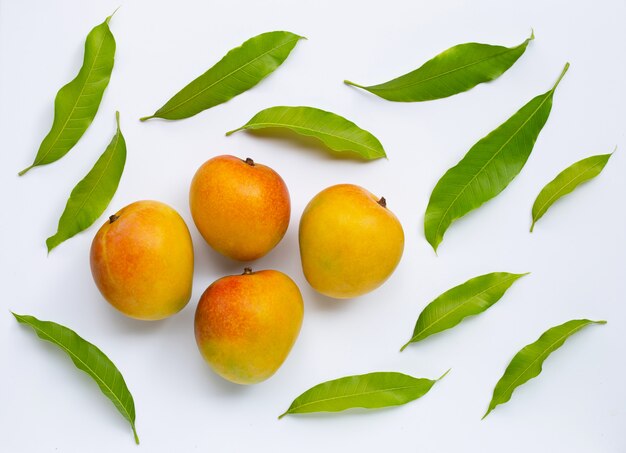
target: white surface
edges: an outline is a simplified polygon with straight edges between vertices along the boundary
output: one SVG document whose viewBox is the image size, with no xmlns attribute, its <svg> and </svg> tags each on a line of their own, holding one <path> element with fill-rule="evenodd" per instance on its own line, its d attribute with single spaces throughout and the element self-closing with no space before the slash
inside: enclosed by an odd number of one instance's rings
<svg viewBox="0 0 626 453">
<path fill-rule="evenodd" d="M 0 452 L 29 452 L 318 451 L 521 452 L 626 452 L 625 321 L 624 288 L 626 161 L 624 135 L 625 1 L 375 1 L 256 2 L 126 1 L 110 23 L 118 44 L 116 67 L 94 123 L 74 149 L 60 161 L 18 178 L 16 172 L 29 164 L 52 121 L 54 95 L 80 68 L 85 35 L 119 5 L 120 1 L 0 1 L 0 108 L 2 223 L 0 262 L 3 295 L 0 322 Z M 256 269 L 277 268 L 291 275 L 302 289 L 306 304 L 304 326 L 290 357 L 271 380 L 253 387 L 236 387 L 213 374 L 197 352 L 191 325 L 199 294 L 217 277 L 240 272 L 243 266 L 220 257 L 204 244 L 191 221 L 187 200 L 188 185 L 197 167 L 210 157 L 224 153 L 251 157 L 278 170 L 291 190 L 293 214 L 287 236 L 272 253 L 252 265 Z M 115 110 L 119 108 L 129 156 L 120 186 L 107 213 L 140 199 L 158 199 L 175 207 L 189 224 L 197 254 L 193 298 L 185 310 L 165 322 L 145 323 L 122 317 L 99 296 L 88 267 L 88 246 L 103 220 L 46 256 L 45 239 L 53 233 L 71 188 L 91 167 L 113 135 Z M 308 200 L 322 188 L 340 182 L 357 183 L 386 198 L 406 230 L 406 249 L 396 273 L 382 288 L 358 300 L 336 301 L 315 294 L 303 278 L 296 239 L 299 217 Z M 423 235 L 423 215 L 431 191 L 439 177 L 473 145 L 535 95 L 551 87 L 567 60 L 573 65 L 555 94 L 553 111 L 525 168 L 504 193 L 451 227 L 436 257 Z M 390 103 L 342 84 L 344 77 L 364 84 L 382 82 L 410 70 L 453 44 L 474 41 L 515 46 L 528 36 L 533 26 L 537 37 L 519 61 L 498 80 L 445 100 L 411 104 Z M 285 64 L 255 88 L 233 100 L 187 120 L 138 122 L 229 50 L 255 34 L 280 28 L 305 35 Z M 223 133 L 243 124 L 258 110 L 275 105 L 312 105 L 344 115 L 378 136 L 390 159 L 367 163 L 333 158 L 321 151 L 299 147 L 291 142 L 239 133 L 227 139 Z M 389 410 L 275 419 L 299 393 L 324 380 L 378 370 L 395 370 L 432 379 L 451 367 L 453 371 L 421 400 Z M 135 399 L 141 447 L 135 447 L 129 427 L 95 385 L 61 353 L 12 320 L 8 309 L 67 325 L 105 351 L 123 373 Z M 533 272 L 519 282 L 488 312 L 398 354 L 422 308 L 441 292 L 472 277 L 492 271 Z M 548 360 L 541 376 L 518 389 L 511 400 L 481 422 L 494 386 L 514 353 L 549 327 L 579 317 L 608 320 L 608 325 L 583 330 Z M 540 188 L 562 169 L 585 156 L 610 152 L 617 143 L 620 147 L 601 176 L 552 208 L 529 235 L 531 205 Z"/>
</svg>

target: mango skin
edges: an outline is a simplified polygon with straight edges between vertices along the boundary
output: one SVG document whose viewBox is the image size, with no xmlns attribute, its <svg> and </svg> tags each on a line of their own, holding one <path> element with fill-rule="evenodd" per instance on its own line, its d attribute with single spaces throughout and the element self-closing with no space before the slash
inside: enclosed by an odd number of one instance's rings
<svg viewBox="0 0 626 453">
<path fill-rule="evenodd" d="M 217 374 L 232 382 L 245 385 L 258 383 L 267 379 L 275 373 L 285 360 L 297 338 L 301 327 L 304 308 L 301 294 L 297 286 L 287 275 L 275 270 L 266 270 L 224 277 L 210 285 L 201 297 L 195 313 L 195 335 L 198 347 L 205 360 Z"/>
<path fill-rule="evenodd" d="M 93 278 L 98 288 L 106 300 L 117 309 L 129 317 L 144 320 L 157 320 L 169 317 L 184 308 L 191 297 L 194 262 L 194 255 L 190 233 L 184 221 L 176 211 L 164 203 L 153 201 L 138 201 L 125 207 L 112 216 L 99 230 L 93 240 L 90 253 L 90 261 Z"/>
<path fill-rule="evenodd" d="M 299 230 L 299 240 L 302 266 L 305 277 L 312 287 L 322 294 L 339 299 L 356 297 L 367 293 L 382 285 L 394 271 L 400 260 L 404 249 L 404 234 L 401 224 L 394 214 L 380 203 L 378 198 L 368 191 L 358 186 L 349 184 L 341 184 L 327 188 L 315 196 L 306 207 L 301 218 Z"/>
<path fill-rule="evenodd" d="M 250 163 L 233 156 L 223 155 L 211 159 L 203 164 L 197 171 L 191 183 L 189 198 L 192 216 L 199 231 L 207 243 L 218 252 L 235 260 L 250 261 L 262 257 L 275 247 L 283 237 L 289 224 L 291 209 L 289 192 L 283 180 L 275 171 L 268 167 L 249 160 Z"/>
</svg>

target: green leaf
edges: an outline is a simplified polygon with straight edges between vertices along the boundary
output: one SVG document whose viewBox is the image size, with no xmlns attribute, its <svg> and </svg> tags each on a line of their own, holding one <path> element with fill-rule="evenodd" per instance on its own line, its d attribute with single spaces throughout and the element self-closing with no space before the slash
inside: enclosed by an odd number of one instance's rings
<svg viewBox="0 0 626 453">
<path fill-rule="evenodd" d="M 408 345 L 422 340 L 434 334 L 454 327 L 467 317 L 482 313 L 498 301 L 515 281 L 528 274 L 516 274 L 501 272 L 495 272 L 473 278 L 445 292 L 426 306 L 419 316 L 411 338 L 401 349 L 402 352 Z"/>
<path fill-rule="evenodd" d="M 217 63 L 207 71 L 187 85 L 151 116 L 141 118 L 141 122 L 155 117 L 171 120 L 184 119 L 195 115 L 207 109 L 223 103 L 253 87 L 275 70 L 284 62 L 299 40 L 305 38 L 286 31 L 275 31 L 261 34 L 247 40 L 242 45 L 231 50 Z"/>
<path fill-rule="evenodd" d="M 117 130 L 111 142 L 90 171 L 72 190 L 64 211 L 60 218 L 56 234 L 50 237 L 46 241 L 48 252 L 63 242 L 92 225 L 101 215 L 107 207 L 116 191 L 123 172 L 126 158 L 126 143 L 120 130 L 119 117 L 119 112 L 116 112 Z"/>
<path fill-rule="evenodd" d="M 21 176 L 34 167 L 49 164 L 59 159 L 69 152 L 83 135 L 92 122 L 97 112 L 105 90 L 108 85 L 113 67 L 116 47 L 115 39 L 109 28 L 109 22 L 112 16 L 108 16 L 103 23 L 93 28 L 86 38 L 83 64 L 77 76 L 70 82 L 59 90 L 55 99 L 55 110 L 52 128 L 42 142 L 33 163 L 18 174 Z"/>
<path fill-rule="evenodd" d="M 579 161 L 568 167 L 560 173 L 542 189 L 536 199 L 532 209 L 532 224 L 530 230 L 532 233 L 535 223 L 543 216 L 553 203 L 565 195 L 570 193 L 581 184 L 594 178 L 599 175 L 607 163 L 612 154 L 605 154 L 592 156 Z"/>
<path fill-rule="evenodd" d="M 457 45 L 439 54 L 415 70 L 397 78 L 381 84 L 370 86 L 364 86 L 345 80 L 346 84 L 361 88 L 387 100 L 401 102 L 413 102 L 433 100 L 448 97 L 469 90 L 478 84 L 494 80 L 510 68 L 525 51 L 529 42 L 535 38 L 533 33 L 529 38 L 516 47 L 509 48 L 501 46 L 476 43 L 469 43 Z"/>
<path fill-rule="evenodd" d="M 419 398 L 428 392 L 434 384 L 445 376 L 449 371 L 436 380 L 417 378 L 405 374 L 394 372 L 377 372 L 361 375 L 349 376 L 325 382 L 311 388 L 296 398 L 287 411 L 280 415 L 279 419 L 288 414 L 320 412 L 336 412 L 358 407 L 370 409 L 401 405 Z"/>
<path fill-rule="evenodd" d="M 315 138 L 320 141 L 331 150 L 340 152 L 345 151 L 351 151 L 366 159 L 374 159 L 386 157 L 385 151 L 377 138 L 367 131 L 360 128 L 354 123 L 339 115 L 312 107 L 299 107 L 275 106 L 261 111 L 252 117 L 244 126 L 226 133 L 227 136 L 239 130 L 253 130 L 269 128 L 286 128 L 298 134 Z"/>
<path fill-rule="evenodd" d="M 434 188 L 425 214 L 424 227 L 426 239 L 436 251 L 451 223 L 494 197 L 507 187 L 524 166 L 542 129 L 550 114 L 554 93 L 557 86 L 569 67 L 567 63 L 555 85 L 547 92 L 535 97 L 501 125 L 474 145 L 460 162 L 445 173 Z"/>
<path fill-rule="evenodd" d="M 27 325 L 33 329 L 39 338 L 54 344 L 64 351 L 71 359 L 77 368 L 85 372 L 97 383 L 101 390 L 113 403 L 118 410 L 131 425 L 136 443 L 139 443 L 135 425 L 135 409 L 133 397 L 128 389 L 121 373 L 106 355 L 94 345 L 86 341 L 72 330 L 59 324 L 48 321 L 43 321 L 31 316 L 12 313 L 18 322 Z"/>
<path fill-rule="evenodd" d="M 572 320 L 558 326 L 551 328 L 542 334 L 537 341 L 526 346 L 515 355 L 495 387 L 491 401 L 483 419 L 498 405 L 505 403 L 510 400 L 513 392 L 517 387 L 540 374 L 542 370 L 542 364 L 551 353 L 561 347 L 569 337 L 583 328 L 591 324 L 606 324 L 606 321 L 593 321 L 586 319 Z"/>
</svg>

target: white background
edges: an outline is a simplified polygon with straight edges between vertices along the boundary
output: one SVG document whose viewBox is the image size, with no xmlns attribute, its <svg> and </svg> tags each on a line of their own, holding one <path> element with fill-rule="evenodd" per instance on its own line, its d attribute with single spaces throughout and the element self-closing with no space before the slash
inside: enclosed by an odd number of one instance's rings
<svg viewBox="0 0 626 453">
<path fill-rule="evenodd" d="M 77 146 L 60 161 L 17 178 L 16 172 L 30 164 L 53 119 L 53 98 L 60 87 L 73 78 L 81 64 L 85 35 L 119 5 L 120 1 L 0 1 L 0 78 L 1 196 L 0 273 L 2 284 L 0 324 L 0 452 L 29 452 L 346 451 L 493 452 L 626 452 L 625 311 L 624 307 L 626 155 L 624 136 L 626 12 L 625 1 L 326 1 L 125 1 L 110 23 L 118 44 L 115 68 L 96 119 Z M 204 288 L 221 276 L 241 272 L 243 265 L 220 257 L 203 243 L 191 220 L 187 199 L 189 182 L 200 163 L 219 153 L 250 157 L 279 171 L 292 193 L 292 219 L 286 237 L 272 253 L 253 264 L 254 269 L 277 268 L 298 282 L 305 300 L 305 317 L 300 337 L 283 367 L 269 381 L 248 388 L 230 384 L 211 372 L 197 351 L 192 326 L 195 305 Z M 45 239 L 53 234 L 71 188 L 87 173 L 114 134 L 114 110 L 119 109 L 128 148 L 127 167 L 107 215 L 138 199 L 157 199 L 176 207 L 191 228 L 196 254 L 193 298 L 183 311 L 165 322 L 147 323 L 124 318 L 103 300 L 92 281 L 88 263 L 89 244 L 103 220 L 46 255 Z M 385 198 L 404 226 L 407 244 L 401 264 L 385 286 L 357 300 L 335 301 L 314 293 L 302 276 L 297 241 L 298 218 L 309 199 L 324 187 L 341 182 L 356 183 Z M 567 60 L 572 65 L 555 95 L 553 111 L 524 170 L 501 195 L 451 226 L 436 256 L 423 236 L 423 214 L 434 183 L 474 144 L 534 96 L 550 88 Z M 341 84 L 345 78 L 364 84 L 378 83 L 412 70 L 434 55 L 455 44 L 473 41 L 513 46 L 527 38 L 533 26 L 537 37 L 517 63 L 498 80 L 450 98 L 424 103 L 392 103 Z M 255 88 L 229 102 L 185 120 L 138 122 L 234 47 L 260 32 L 285 29 L 305 36 L 282 67 Z M 272 105 L 310 105 L 342 114 L 379 137 L 390 158 L 366 163 L 343 159 L 292 142 L 240 133 L 228 138 L 223 133 L 243 124 L 256 112 Z M 332 378 L 380 370 L 394 370 L 434 379 L 449 368 L 453 371 L 422 399 L 394 409 L 276 418 L 298 394 L 315 384 Z M 135 447 L 128 424 L 88 377 L 74 368 L 68 357 L 14 321 L 8 309 L 65 324 L 103 349 L 122 371 L 135 399 L 141 447 Z M 442 292 L 475 276 L 492 271 L 533 272 L 515 284 L 500 302 L 484 314 L 399 353 L 422 307 Z M 516 390 L 512 400 L 481 421 L 493 388 L 514 353 L 552 326 L 579 317 L 608 320 L 607 326 L 593 326 L 574 336 L 546 362 L 542 375 Z M 538 191 L 562 169 L 585 156 L 610 152 L 617 143 L 618 149 L 601 176 L 554 206 L 529 234 L 531 206 Z"/>
</svg>

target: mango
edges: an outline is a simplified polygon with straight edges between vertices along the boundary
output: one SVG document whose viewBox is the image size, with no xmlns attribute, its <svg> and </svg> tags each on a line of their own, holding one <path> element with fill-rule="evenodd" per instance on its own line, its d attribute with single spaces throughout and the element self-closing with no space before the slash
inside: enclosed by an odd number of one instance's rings
<svg viewBox="0 0 626 453">
<path fill-rule="evenodd" d="M 306 207 L 301 218 L 299 229 L 299 242 L 302 266 L 305 277 L 312 287 L 322 294 L 339 299 L 356 297 L 368 293 L 383 284 L 393 272 L 400 261 L 404 246 L 404 234 L 401 224 L 394 214 L 387 208 L 385 199 L 377 197 L 365 189 L 352 184 L 341 184 L 327 188 L 315 196 Z"/>
<path fill-rule="evenodd" d="M 181 310 L 188 302 L 191 296 L 194 256 L 190 233 L 184 221 L 178 213 L 166 204 L 156 201 L 138 201 L 125 207 L 110 217 L 97 233 L 92 242 L 90 254 L 91 271 L 95 282 L 103 297 L 114 307 L 129 317 L 145 320 L 157 320 L 166 318 Z"/>
<path fill-rule="evenodd" d="M 254 384 L 265 380 L 274 374 L 285 360 L 297 338 L 301 327 L 303 316 L 303 301 L 299 288 L 287 275 L 275 270 L 267 270 L 255 272 L 246 267 L 244 274 L 224 277 L 211 284 L 202 295 L 198 304 L 195 315 L 195 335 L 198 347 L 205 360 L 216 373 L 229 381 L 239 384 Z"/>
<path fill-rule="evenodd" d="M 207 243 L 218 252 L 235 260 L 250 261 L 262 257 L 277 245 L 283 237 L 289 224 L 291 208 L 288 189 L 280 175 L 269 167 L 256 163 L 251 159 L 242 160 L 233 156 L 223 155 L 208 160 L 197 171 L 192 181 L 189 194 L 189 200 L 192 217 L 199 231 Z"/>
</svg>

